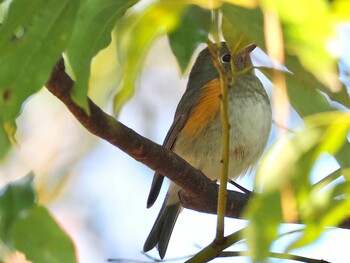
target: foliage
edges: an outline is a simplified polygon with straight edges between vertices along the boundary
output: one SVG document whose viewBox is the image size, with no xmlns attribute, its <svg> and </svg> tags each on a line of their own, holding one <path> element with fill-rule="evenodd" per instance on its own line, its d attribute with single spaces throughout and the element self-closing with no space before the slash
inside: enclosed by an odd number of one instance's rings
<svg viewBox="0 0 350 263">
<path fill-rule="evenodd" d="M 337 63 L 339 59 L 337 50 L 329 48 L 330 44 L 338 42 L 337 29 L 338 24 L 349 19 L 348 1 L 336 0 L 289 1 L 263 0 L 259 1 L 219 0 L 215 1 L 197 0 L 176 1 L 168 0 L 149 1 L 125 0 L 67 0 L 63 1 L 47 0 L 33 0 L 29 6 L 25 0 L 0 1 L 1 7 L 5 14 L 0 29 L 0 158 L 4 158 L 15 140 L 16 120 L 26 100 L 45 84 L 53 67 L 63 53 L 71 68 L 71 74 L 76 81 L 72 94 L 74 101 L 86 110 L 91 63 L 97 53 L 109 45 L 113 35 L 116 41 L 119 81 L 111 91 L 114 95 L 114 107 L 116 113 L 133 94 L 135 83 L 139 78 L 147 52 L 157 39 L 166 35 L 182 72 L 186 70 L 198 45 L 207 42 L 210 34 L 215 37 L 217 25 L 213 24 L 213 15 L 221 14 L 223 21 L 219 28 L 231 48 L 236 50 L 249 43 L 255 43 L 266 52 L 266 37 L 265 22 L 271 12 L 278 16 L 283 35 L 285 65 L 290 72 L 285 74 L 289 102 L 306 123 L 297 134 L 284 136 L 273 145 L 266 155 L 259 170 L 255 187 L 264 191 L 247 208 L 246 217 L 251 222 L 243 235 L 248 238 L 248 252 L 253 260 L 262 261 L 268 257 L 271 245 L 280 235 L 276 229 L 285 220 L 301 219 L 306 224 L 302 237 L 290 245 L 289 249 L 306 245 L 316 240 L 327 225 L 336 225 L 349 216 L 350 204 L 346 199 L 349 192 L 350 147 L 347 138 L 350 121 L 350 116 L 347 112 L 350 102 L 346 87 L 338 81 Z M 9 250 L 18 249 L 35 262 L 74 262 L 74 248 L 68 238 L 59 228 L 46 209 L 35 203 L 35 193 L 31 185 L 31 176 L 20 182 L 9 184 L 2 192 L 0 199 L 0 238 Z M 330 180 L 314 185 L 310 184 L 310 173 L 319 157 L 327 152 L 337 159 L 346 181 L 323 190 Z M 41 255 L 49 258 L 39 258 L 38 248 L 42 249 L 42 240 L 46 240 L 47 253 Z M 276 71 L 268 68 L 259 68 L 271 80 Z M 31 242 L 30 246 L 19 237 L 25 233 Z M 36 229 L 36 225 L 43 225 L 42 229 Z M 29 235 L 38 230 L 37 235 Z M 56 242 L 63 243 L 55 247 Z"/>
<path fill-rule="evenodd" d="M 245 233 L 248 239 L 248 243 L 253 251 L 252 258 L 258 261 L 268 256 L 269 245 L 280 236 L 277 230 L 280 223 L 284 221 L 291 222 L 296 222 L 300 220 L 305 223 L 305 228 L 300 238 L 290 245 L 288 249 L 304 246 L 316 240 L 328 226 L 338 225 L 349 215 L 350 207 L 349 199 L 345 197 L 350 191 L 348 180 L 328 189 L 325 187 L 335 178 L 329 178 L 323 182 L 312 185 L 310 178 L 311 171 L 316 162 L 325 152 L 335 155 L 343 145 L 350 126 L 350 114 L 332 111 L 325 113 L 314 114 L 304 119 L 305 129 L 291 138 L 286 137 L 277 142 L 268 152 L 262 162 L 257 177 L 256 185 L 263 188 L 263 194 L 258 196 L 247 209 L 246 214 L 250 220 L 250 224 Z M 343 170 L 344 175 L 348 175 L 348 168 Z M 263 228 L 265 231 L 258 231 L 257 228 Z M 283 149 L 283 156 L 280 154 Z"/>
<path fill-rule="evenodd" d="M 6 253 L 1 253 L 0 256 L 2 261 L 14 251 L 17 250 L 25 254 L 27 259 L 33 262 L 76 262 L 74 245 L 67 235 L 61 229 L 56 221 L 52 217 L 48 210 L 36 203 L 36 193 L 33 187 L 33 175 L 29 175 L 19 180 L 10 183 L 0 191 L 0 237 L 2 241 L 0 251 L 6 251 Z"/>
</svg>

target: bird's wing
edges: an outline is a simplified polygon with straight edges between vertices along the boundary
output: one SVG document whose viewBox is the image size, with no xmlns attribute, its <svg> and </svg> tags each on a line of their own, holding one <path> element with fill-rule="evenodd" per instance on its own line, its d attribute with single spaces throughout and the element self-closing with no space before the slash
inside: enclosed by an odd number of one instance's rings
<svg viewBox="0 0 350 263">
<path fill-rule="evenodd" d="M 217 77 L 199 89 L 193 88 L 191 90 L 187 90 L 182 98 L 176 111 L 173 123 L 168 132 L 163 144 L 164 147 L 170 150 L 174 149 L 178 136 L 184 128 L 190 117 L 195 125 L 189 125 L 186 131 L 187 132 L 203 128 L 202 124 L 207 122 L 209 117 L 210 118 L 214 117 L 219 107 L 220 81 Z M 148 208 L 153 205 L 159 194 L 163 182 L 164 176 L 155 173 L 153 179 L 147 203 Z"/>
<path fill-rule="evenodd" d="M 168 132 L 163 144 L 164 147 L 170 150 L 172 150 L 175 145 L 178 136 L 180 132 L 183 128 L 190 114 L 182 114 L 175 116 L 175 117 L 174 121 Z M 157 173 L 155 173 L 153 179 L 149 195 L 147 201 L 147 208 L 151 207 L 153 205 L 157 198 L 159 194 L 164 178 L 164 176 Z"/>
<path fill-rule="evenodd" d="M 177 109 L 175 115 L 174 120 L 169 130 L 163 143 L 164 147 L 172 151 L 174 147 L 179 134 L 184 127 L 191 114 L 192 108 L 194 104 L 188 102 L 190 101 L 188 97 L 194 95 L 190 92 L 186 92 L 180 101 Z M 153 179 L 150 191 L 147 202 L 147 208 L 152 206 L 156 200 L 159 194 L 164 178 L 164 176 L 157 173 L 155 173 Z"/>
</svg>

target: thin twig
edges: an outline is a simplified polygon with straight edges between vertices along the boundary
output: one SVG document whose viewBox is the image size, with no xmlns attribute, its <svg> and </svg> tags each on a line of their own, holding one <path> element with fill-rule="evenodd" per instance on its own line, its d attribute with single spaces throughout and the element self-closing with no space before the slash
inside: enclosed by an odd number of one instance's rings
<svg viewBox="0 0 350 263">
<path fill-rule="evenodd" d="M 253 192 L 249 190 L 239 184 L 232 180 L 229 180 L 229 184 L 230 183 L 234 186 L 240 190 L 244 193 L 248 195 L 251 195 L 252 193 Z"/>
<path fill-rule="evenodd" d="M 222 151 L 221 158 L 222 162 L 221 171 L 219 191 L 218 206 L 217 215 L 218 213 L 217 222 L 217 230 L 215 239 L 217 243 L 222 243 L 224 240 L 224 218 L 226 213 L 227 193 L 228 172 L 229 162 L 229 142 L 230 138 L 229 133 L 228 107 L 227 90 L 227 79 L 226 74 L 221 66 L 217 48 L 214 45 L 210 43 L 208 47 L 213 59 L 213 62 L 215 67 L 219 73 L 221 94 L 220 105 L 221 120 L 222 130 Z"/>
<path fill-rule="evenodd" d="M 312 187 L 317 187 L 322 185 L 324 184 L 328 184 L 337 179 L 341 176 L 342 176 L 342 169 L 340 168 L 334 171 L 330 174 L 325 177 L 316 183 L 312 185 L 314 186 Z"/>
<path fill-rule="evenodd" d="M 270 258 L 285 259 L 286 259 L 303 262 L 308 263 L 331 263 L 329 262 L 324 260 L 314 259 L 306 257 L 290 254 L 289 254 L 270 252 L 269 255 Z M 244 254 L 248 253 L 245 251 L 224 251 L 217 257 L 230 257 L 245 256 Z"/>
<path fill-rule="evenodd" d="M 182 261 L 189 258 L 190 257 L 194 255 L 183 256 L 174 258 L 160 259 L 158 259 L 154 257 L 149 255 L 148 253 L 142 252 L 140 253 L 142 254 L 152 261 L 146 261 L 129 259 L 115 258 L 110 258 L 105 261 L 110 262 L 129 262 L 142 263 L 159 262 L 168 262 L 177 261 L 181 260 Z"/>
</svg>

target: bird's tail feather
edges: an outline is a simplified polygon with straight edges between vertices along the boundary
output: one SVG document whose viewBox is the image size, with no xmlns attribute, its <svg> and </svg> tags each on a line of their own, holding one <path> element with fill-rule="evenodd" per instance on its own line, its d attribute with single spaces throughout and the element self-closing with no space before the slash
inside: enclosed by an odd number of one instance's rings
<svg viewBox="0 0 350 263">
<path fill-rule="evenodd" d="M 168 245 L 176 220 L 182 209 L 182 206 L 178 203 L 171 205 L 166 205 L 165 201 L 147 239 L 145 242 L 143 249 L 145 253 L 155 247 L 158 249 L 160 257 L 163 259 L 165 255 Z"/>
</svg>

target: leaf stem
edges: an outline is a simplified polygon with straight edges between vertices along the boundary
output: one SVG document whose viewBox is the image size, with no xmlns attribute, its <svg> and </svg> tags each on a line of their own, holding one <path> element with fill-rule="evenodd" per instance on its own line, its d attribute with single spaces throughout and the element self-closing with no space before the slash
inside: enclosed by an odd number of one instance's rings
<svg viewBox="0 0 350 263">
<path fill-rule="evenodd" d="M 313 185 L 313 187 L 318 187 L 322 185 L 326 185 L 330 183 L 338 178 L 343 175 L 342 171 L 343 170 L 339 168 L 328 175 Z"/>
</svg>

